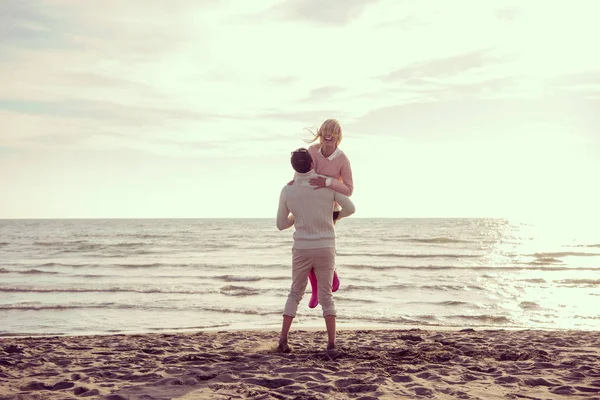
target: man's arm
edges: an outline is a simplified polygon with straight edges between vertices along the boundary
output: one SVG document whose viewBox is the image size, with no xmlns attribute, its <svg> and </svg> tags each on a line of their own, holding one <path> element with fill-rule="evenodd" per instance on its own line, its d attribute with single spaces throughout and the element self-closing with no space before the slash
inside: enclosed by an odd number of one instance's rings
<svg viewBox="0 0 600 400">
<path fill-rule="evenodd" d="M 355 211 L 355 207 L 353 203 L 349 198 L 349 197 L 334 191 L 334 200 L 343 208 L 339 212 L 337 220 L 352 215 Z"/>
<path fill-rule="evenodd" d="M 280 231 L 289 228 L 294 225 L 295 219 L 293 215 L 291 215 L 287 206 L 285 191 L 285 188 L 283 188 L 280 195 L 279 204 L 276 220 L 277 227 Z"/>
</svg>

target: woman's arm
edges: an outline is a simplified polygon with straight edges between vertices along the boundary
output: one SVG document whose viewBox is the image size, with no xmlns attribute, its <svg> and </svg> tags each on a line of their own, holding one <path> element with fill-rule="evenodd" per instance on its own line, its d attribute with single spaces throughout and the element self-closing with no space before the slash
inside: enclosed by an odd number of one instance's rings
<svg viewBox="0 0 600 400">
<path fill-rule="evenodd" d="M 337 192 L 347 196 L 351 196 L 353 192 L 353 180 L 351 167 L 349 162 L 347 162 L 342 165 L 341 172 L 341 181 L 336 179 L 331 178 L 330 182 L 326 182 L 326 186 Z"/>
<path fill-rule="evenodd" d="M 315 189 L 326 187 L 328 187 L 335 191 L 339 193 L 347 196 L 351 196 L 353 192 L 353 180 L 351 167 L 347 157 L 341 167 L 340 175 L 341 181 L 332 177 L 325 177 L 321 176 L 317 178 L 312 178 L 309 183 L 316 188 Z"/>
</svg>

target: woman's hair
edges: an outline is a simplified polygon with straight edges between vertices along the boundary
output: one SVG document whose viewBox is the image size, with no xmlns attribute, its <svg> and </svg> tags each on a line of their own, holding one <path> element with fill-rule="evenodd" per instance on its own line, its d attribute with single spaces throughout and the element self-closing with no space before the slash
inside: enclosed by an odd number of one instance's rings
<svg viewBox="0 0 600 400">
<path fill-rule="evenodd" d="M 334 119 L 328 119 L 323 122 L 321 126 L 316 133 L 310 128 L 309 131 L 314 137 L 310 140 L 306 140 L 307 143 L 312 143 L 327 136 L 334 136 L 336 139 L 336 146 L 340 144 L 342 139 L 342 129 L 340 124 L 338 120 Z"/>
</svg>

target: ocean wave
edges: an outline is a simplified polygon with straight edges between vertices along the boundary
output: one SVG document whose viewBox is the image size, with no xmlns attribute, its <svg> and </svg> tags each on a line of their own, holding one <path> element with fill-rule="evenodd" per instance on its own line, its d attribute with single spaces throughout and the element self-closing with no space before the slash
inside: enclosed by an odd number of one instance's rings
<svg viewBox="0 0 600 400">
<path fill-rule="evenodd" d="M 364 299 L 347 297 L 342 295 L 337 295 L 336 293 L 335 299 L 336 303 L 338 301 L 346 301 L 354 303 L 374 304 L 378 303 L 378 301 L 369 299 Z"/>
<path fill-rule="evenodd" d="M 505 316 L 491 315 L 453 315 L 452 318 L 467 320 L 474 321 L 491 323 L 496 324 L 513 324 L 513 321 L 509 318 Z"/>
<path fill-rule="evenodd" d="M 0 246 L 7 246 L 11 243 L 8 242 L 0 242 Z"/>
<path fill-rule="evenodd" d="M 264 316 L 271 315 L 281 315 L 281 310 L 273 310 L 267 311 L 259 309 L 238 309 L 215 307 L 198 307 L 198 309 L 205 311 L 210 311 L 225 314 L 234 314 L 257 315 Z"/>
<path fill-rule="evenodd" d="M 141 263 L 139 264 L 113 264 L 113 266 L 121 268 L 125 268 L 129 269 L 136 268 L 155 268 L 163 266 L 171 266 L 166 264 L 160 263 Z"/>
<path fill-rule="evenodd" d="M 71 250 L 66 250 L 63 252 L 86 252 L 100 250 L 104 250 L 111 247 L 104 244 L 92 243 L 84 243 L 86 244 L 82 244 Z"/>
<path fill-rule="evenodd" d="M 120 237 L 126 237 L 140 239 L 169 239 L 173 237 L 172 235 L 168 235 L 148 234 L 138 234 L 120 233 L 113 236 Z"/>
<path fill-rule="evenodd" d="M 57 254 L 66 253 L 70 253 L 87 252 L 100 250 L 104 250 L 111 247 L 104 244 L 94 243 L 90 243 L 83 241 L 76 241 L 74 242 L 34 242 L 34 245 L 49 247 L 57 247 L 61 250 Z"/>
<path fill-rule="evenodd" d="M 563 279 L 565 280 L 561 280 L 555 281 L 556 283 L 568 285 L 583 285 L 600 286 L 600 279 Z"/>
<path fill-rule="evenodd" d="M 528 310 L 535 309 L 539 309 L 540 307 L 540 305 L 538 303 L 529 301 L 524 301 L 519 304 L 519 306 L 523 309 L 530 309 Z"/>
<path fill-rule="evenodd" d="M 259 290 L 252 288 L 248 288 L 248 287 L 228 285 L 229 286 L 225 286 L 220 289 L 220 293 L 225 295 L 232 296 L 246 296 L 255 295 L 259 293 Z"/>
<path fill-rule="evenodd" d="M 437 325 L 430 322 L 426 320 L 420 320 L 416 318 L 410 318 L 398 316 L 389 317 L 383 316 L 366 316 L 362 315 L 360 316 L 354 316 L 350 319 L 353 321 L 359 321 L 375 323 L 387 324 L 410 325 Z"/>
<path fill-rule="evenodd" d="M 237 270 L 260 269 L 276 269 L 289 268 L 288 263 L 280 264 L 223 264 L 187 263 L 163 263 L 159 262 L 139 263 L 119 263 L 101 264 L 85 263 L 77 264 L 50 262 L 33 266 L 36 268 L 61 267 L 76 268 L 105 268 L 118 270 L 119 268 L 126 269 L 141 269 L 176 268 L 193 269 L 194 271 L 211 270 L 223 270 L 232 269 Z M 262 279 L 274 279 L 278 280 L 281 278 L 267 278 L 263 277 Z M 103 258 L 110 257 L 103 254 Z M 23 265 L 21 264 L 13 264 L 16 265 Z"/>
<path fill-rule="evenodd" d="M 202 264 L 179 264 L 157 263 L 130 263 L 132 264 L 126 263 L 120 264 L 118 263 L 102 265 L 93 264 L 89 263 L 77 264 L 71 264 L 63 263 L 51 262 L 38 265 L 36 267 L 63 267 L 78 268 L 95 267 L 118 268 L 130 269 L 135 268 L 147 268 L 170 267 L 202 267 L 208 265 Z M 107 255 L 103 255 L 103 257 L 111 257 Z"/>
<path fill-rule="evenodd" d="M 336 256 L 343 256 L 351 257 L 360 256 L 375 257 L 398 258 L 416 258 L 420 259 L 427 258 L 449 258 L 453 259 L 470 258 L 481 258 L 481 255 L 459 254 L 417 254 L 387 253 L 344 253 L 338 252 Z"/>
<path fill-rule="evenodd" d="M 415 305 L 413 304 L 428 305 L 433 305 L 445 307 L 451 307 L 462 306 L 466 305 L 477 308 L 481 307 L 477 305 L 469 302 L 450 300 L 446 301 L 439 301 L 435 302 L 423 301 L 410 301 L 405 304 L 410 304 Z"/>
<path fill-rule="evenodd" d="M 90 309 L 123 310 L 143 310 L 180 311 L 182 308 L 170 306 L 159 306 L 155 304 L 148 305 L 140 304 L 111 303 L 93 304 L 42 304 L 20 303 L 22 304 L 0 305 L 0 310 L 25 311 L 62 311 Z M 201 307 L 193 308 L 198 310 L 232 314 L 263 315 L 280 315 L 280 310 L 267 311 L 258 309 L 239 309 L 216 307 Z"/>
<path fill-rule="evenodd" d="M 202 291 L 191 289 L 156 288 L 139 288 L 141 289 L 122 287 L 113 287 L 104 289 L 98 288 L 58 288 L 52 287 L 46 288 L 17 286 L 3 287 L 0 286 L 0 293 L 4 292 L 13 293 L 129 293 L 152 294 L 190 294 L 194 295 L 215 293 L 215 290 Z"/>
<path fill-rule="evenodd" d="M 361 270 L 373 270 L 377 271 L 398 269 L 415 270 L 420 270 L 424 271 L 429 270 L 463 270 L 486 271 L 503 271 L 507 270 L 518 271 L 540 270 L 547 271 L 568 271 L 572 270 L 577 271 L 600 271 L 600 267 L 579 267 L 557 266 L 545 266 L 542 264 L 535 264 L 525 263 L 522 265 L 530 265 L 526 267 L 524 266 L 437 266 L 433 265 L 425 266 L 389 265 L 383 266 L 366 265 L 362 264 L 340 264 L 340 267 Z"/>
<path fill-rule="evenodd" d="M 9 270 L 4 268 L 0 268 L 0 273 L 4 273 L 23 274 L 29 275 L 42 274 L 47 274 L 52 275 L 59 274 L 59 272 L 49 271 L 44 271 L 35 269 L 21 270 Z"/>
<path fill-rule="evenodd" d="M 49 246 L 62 247 L 66 245 L 79 244 L 86 243 L 86 241 L 82 240 L 77 240 L 75 241 L 34 241 L 32 244 L 35 246 L 42 246 L 44 247 Z"/>
<path fill-rule="evenodd" d="M 288 245 L 288 243 L 279 243 L 281 244 L 263 245 L 251 245 L 253 244 L 246 245 L 240 246 L 242 245 L 234 246 L 241 250 L 259 250 L 274 249 L 283 247 Z"/>
<path fill-rule="evenodd" d="M 473 243 L 470 241 L 466 240 L 454 239 L 446 237 L 436 237 L 432 238 L 418 238 L 400 239 L 397 241 L 411 242 L 416 243 L 435 244 L 439 244 L 462 243 Z"/>
<path fill-rule="evenodd" d="M 403 290 L 416 287 L 415 285 L 403 284 L 389 285 L 383 286 L 361 285 L 356 285 L 351 284 L 343 286 L 343 291 L 350 291 L 363 290 L 374 291 Z"/>
<path fill-rule="evenodd" d="M 210 278 L 212 278 L 226 281 L 231 282 L 251 282 L 258 281 L 262 280 L 262 278 L 257 276 L 244 276 L 228 275 L 224 275 L 222 276 L 215 276 Z"/>
<path fill-rule="evenodd" d="M 235 244 L 229 243 L 215 243 L 203 242 L 198 249 L 203 251 L 208 250 L 214 250 L 229 249 L 239 247 Z"/>
<path fill-rule="evenodd" d="M 450 300 L 448 301 L 444 301 L 436 302 L 433 304 L 444 306 L 456 306 L 469 305 L 472 303 L 461 301 L 454 301 Z"/>
<path fill-rule="evenodd" d="M 438 290 L 445 291 L 458 291 L 467 289 L 482 290 L 486 290 L 483 287 L 475 285 L 424 285 L 419 287 L 422 289 Z"/>
<path fill-rule="evenodd" d="M 362 285 L 354 285 L 350 284 L 343 287 L 344 291 L 355 291 L 364 290 L 381 292 L 382 291 L 394 291 L 412 289 L 421 289 L 441 291 L 457 291 L 469 289 L 480 290 L 484 290 L 484 288 L 476 285 L 431 285 L 409 284 L 395 284 L 382 286 Z"/>
<path fill-rule="evenodd" d="M 149 243 L 141 242 L 119 242 L 121 243 L 116 243 L 108 245 L 107 244 L 107 248 L 113 247 L 122 248 L 129 248 L 134 247 L 145 246 L 149 245 Z"/>
<path fill-rule="evenodd" d="M 13 305 L 0 305 L 0 310 L 9 310 L 32 311 L 40 311 L 49 310 L 56 311 L 65 310 L 88 309 L 128 309 L 143 308 L 137 305 L 123 304 L 118 304 L 120 305 L 112 304 L 94 304 L 66 305 L 54 305 L 52 304 L 48 305 L 38 304 L 40 305 L 30 304 L 17 304 Z"/>
<path fill-rule="evenodd" d="M 533 265 L 548 264 L 559 264 L 563 263 L 563 261 L 556 258 L 550 257 L 541 257 L 533 261 L 526 263 L 527 264 Z"/>
<path fill-rule="evenodd" d="M 550 258 L 555 258 L 571 256 L 580 256 L 584 257 L 595 256 L 600 256 L 600 253 L 575 252 L 550 252 L 546 253 L 535 253 L 530 256 L 535 257 L 539 259 Z"/>
<path fill-rule="evenodd" d="M 265 280 L 288 280 L 291 278 L 288 276 L 285 277 L 281 276 L 266 277 L 252 276 L 248 276 L 226 275 L 220 276 L 210 276 L 210 278 L 221 280 L 229 282 L 251 282 Z"/>
<path fill-rule="evenodd" d="M 171 332 L 191 330 L 198 331 L 196 330 L 211 329 L 225 327 L 229 327 L 231 324 L 226 323 L 222 324 L 202 325 L 196 326 L 174 327 L 173 328 L 169 327 L 157 327 L 147 328 L 151 331 L 166 331 Z"/>
<path fill-rule="evenodd" d="M 523 282 L 532 283 L 541 284 L 546 283 L 546 280 L 542 278 L 532 278 L 530 279 L 526 279 L 520 280 Z"/>
<path fill-rule="evenodd" d="M 69 264 L 53 262 L 48 262 L 50 263 L 46 263 L 38 265 L 37 267 L 81 267 L 92 266 L 89 264 Z"/>
</svg>

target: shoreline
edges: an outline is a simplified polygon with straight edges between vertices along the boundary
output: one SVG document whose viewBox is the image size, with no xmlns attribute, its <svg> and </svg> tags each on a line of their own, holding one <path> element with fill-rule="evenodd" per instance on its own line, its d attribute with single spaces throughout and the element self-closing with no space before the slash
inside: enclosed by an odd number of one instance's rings
<svg viewBox="0 0 600 400">
<path fill-rule="evenodd" d="M 61 332 L 49 333 L 0 333 L 0 340 L 13 338 L 71 337 L 112 336 L 171 334 L 187 334 L 199 332 L 216 332 L 220 333 L 231 332 L 280 332 L 281 327 L 279 323 L 266 326 L 247 326 L 231 325 L 166 329 L 156 330 L 150 330 L 111 332 L 90 331 L 77 333 L 72 332 L 68 333 Z M 459 326 L 391 324 L 344 323 L 337 321 L 337 331 L 360 330 L 379 331 L 400 330 L 441 331 L 457 332 L 466 330 L 483 331 L 530 331 L 553 332 L 600 332 L 600 329 L 551 328 L 525 327 L 516 327 L 512 326 L 506 327 L 465 325 Z M 294 322 L 291 329 L 312 332 L 325 330 L 325 323 L 312 323 L 304 325 Z"/>
<path fill-rule="evenodd" d="M 38 337 L 0 337 L 0 399 L 53 399 L 102 398 L 114 400 L 129 399 L 160 399 L 293 398 L 342 399 L 360 397 L 390 399 L 404 398 L 477 399 L 534 398 L 600 399 L 600 332 L 567 330 L 431 329 L 369 329 L 364 324 L 361 328 L 339 327 L 336 351 L 326 351 L 326 334 L 324 328 L 292 327 L 289 338 L 293 353 L 283 354 L 274 352 L 280 331 L 271 328 L 246 330 L 196 331 L 189 332 Z"/>
</svg>

